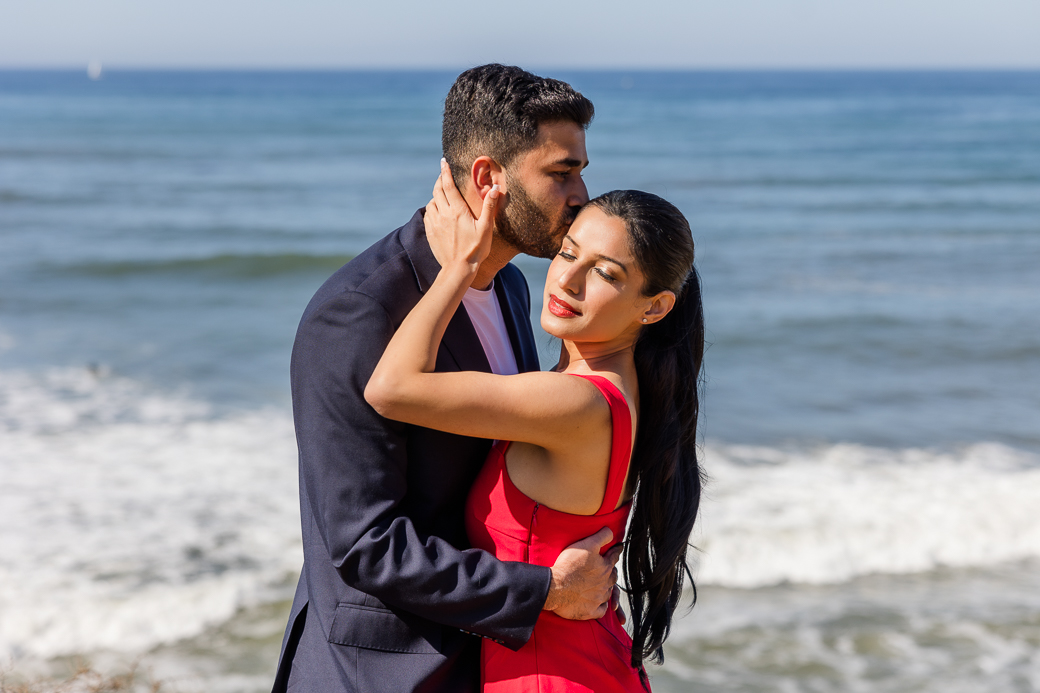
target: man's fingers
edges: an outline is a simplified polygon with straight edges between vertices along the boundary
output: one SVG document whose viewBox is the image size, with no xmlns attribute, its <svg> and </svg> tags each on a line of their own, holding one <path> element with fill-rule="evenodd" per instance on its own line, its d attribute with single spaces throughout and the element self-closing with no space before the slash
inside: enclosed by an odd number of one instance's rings
<svg viewBox="0 0 1040 693">
<path fill-rule="evenodd" d="M 609 527 L 605 527 L 600 530 L 586 539 L 578 543 L 589 544 L 592 549 L 600 550 L 604 546 L 610 543 L 613 539 L 613 532 Z"/>
<path fill-rule="evenodd" d="M 609 608 L 614 611 L 620 624 L 623 625 L 627 622 L 627 616 L 624 610 L 620 604 L 621 596 L 621 588 L 615 583 L 611 593 Z"/>
<path fill-rule="evenodd" d="M 623 544 L 619 544 L 609 549 L 603 558 L 611 563 L 611 564 L 616 565 L 622 555 L 624 548 Z"/>
</svg>

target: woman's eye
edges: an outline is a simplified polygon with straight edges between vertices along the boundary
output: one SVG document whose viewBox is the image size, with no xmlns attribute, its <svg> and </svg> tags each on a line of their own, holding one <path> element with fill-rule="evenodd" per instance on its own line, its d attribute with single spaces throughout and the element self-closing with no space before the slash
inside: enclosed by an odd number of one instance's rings
<svg viewBox="0 0 1040 693">
<path fill-rule="evenodd" d="M 566 251 L 559 251 L 558 256 L 568 261 L 572 261 L 576 258 Z"/>
<path fill-rule="evenodd" d="M 596 268 L 596 272 L 605 280 L 609 283 L 615 283 L 616 279 L 605 271 L 598 268 Z"/>
</svg>

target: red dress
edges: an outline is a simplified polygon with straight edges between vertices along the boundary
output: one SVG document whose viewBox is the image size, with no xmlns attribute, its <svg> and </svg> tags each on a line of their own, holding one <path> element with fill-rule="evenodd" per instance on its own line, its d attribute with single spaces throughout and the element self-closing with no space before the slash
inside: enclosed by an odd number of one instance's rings
<svg viewBox="0 0 1040 693">
<path fill-rule="evenodd" d="M 622 393 L 608 380 L 599 376 L 579 376 L 591 381 L 602 392 L 611 409 L 613 435 L 607 485 L 601 508 L 594 515 L 586 516 L 557 511 L 532 500 L 513 485 L 506 468 L 505 455 L 510 441 L 496 441 L 469 495 L 466 510 L 467 531 L 473 546 L 492 552 L 498 559 L 552 566 L 562 549 L 609 526 L 617 543 L 623 538 L 631 503 L 615 508 L 624 490 L 631 452 L 631 414 Z M 516 652 L 485 638 L 482 644 L 482 691 L 496 693 L 643 692 L 638 670 L 631 666 L 631 639 L 612 610 L 599 620 L 570 621 L 543 610 L 528 642 Z"/>
</svg>

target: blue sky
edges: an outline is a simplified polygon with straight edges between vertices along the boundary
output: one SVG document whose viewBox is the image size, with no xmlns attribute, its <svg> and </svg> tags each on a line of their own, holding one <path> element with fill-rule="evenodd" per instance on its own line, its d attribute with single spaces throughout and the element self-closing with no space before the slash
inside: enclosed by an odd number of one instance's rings
<svg viewBox="0 0 1040 693">
<path fill-rule="evenodd" d="M 109 67 L 457 67 L 497 60 L 532 67 L 660 67 L 685 68 L 1009 67 L 1040 68 L 1040 0 L 526 0 L 522 3 L 453 3 L 424 0 L 94 0 L 4 0 L 0 8 L 0 66 L 84 66 L 93 59 Z"/>
</svg>

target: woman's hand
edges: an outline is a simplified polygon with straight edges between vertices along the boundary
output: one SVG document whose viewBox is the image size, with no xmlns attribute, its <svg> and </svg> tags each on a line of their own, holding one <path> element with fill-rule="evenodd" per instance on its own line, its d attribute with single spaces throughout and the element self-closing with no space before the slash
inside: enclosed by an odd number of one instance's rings
<svg viewBox="0 0 1040 693">
<path fill-rule="evenodd" d="M 500 195 L 499 187 L 495 185 L 485 195 L 480 217 L 474 218 L 469 206 L 455 185 L 447 161 L 441 159 L 441 171 L 433 191 L 433 199 L 427 204 L 424 219 L 427 236 L 432 251 L 442 268 L 453 266 L 464 266 L 471 272 L 475 273 L 480 264 L 489 255 L 494 227 L 494 219 Z"/>
<path fill-rule="evenodd" d="M 438 393 L 430 389 L 430 382 L 437 382 L 435 371 L 439 346 L 448 325 L 477 274 L 480 264 L 490 253 L 494 215 L 499 195 L 498 186 L 493 186 L 484 197 L 480 218 L 475 220 L 467 203 L 455 186 L 446 162 L 442 159 L 440 176 L 434 189 L 434 197 L 426 207 L 424 221 L 431 248 L 441 267 L 436 279 L 393 334 L 365 388 L 365 400 L 382 416 L 403 420 L 414 410 L 438 409 L 428 398 L 440 399 Z"/>
</svg>

